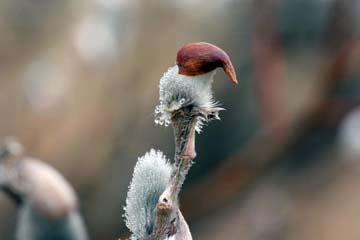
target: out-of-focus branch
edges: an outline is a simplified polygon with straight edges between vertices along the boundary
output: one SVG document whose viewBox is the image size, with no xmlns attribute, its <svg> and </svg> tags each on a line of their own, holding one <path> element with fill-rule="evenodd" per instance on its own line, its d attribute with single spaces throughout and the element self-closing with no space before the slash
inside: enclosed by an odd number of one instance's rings
<svg viewBox="0 0 360 240">
<path fill-rule="evenodd" d="M 286 105 L 285 96 L 282 88 L 284 85 L 284 81 L 283 77 L 284 73 L 284 66 L 282 54 L 282 45 L 281 45 L 277 23 L 279 7 L 279 0 L 267 0 L 265 1 L 253 1 L 254 25 L 255 28 L 253 36 L 254 41 L 253 45 L 255 68 L 255 80 L 260 116 L 260 120 L 263 127 L 270 126 L 275 123 L 280 119 L 284 117 L 288 110 Z"/>
</svg>

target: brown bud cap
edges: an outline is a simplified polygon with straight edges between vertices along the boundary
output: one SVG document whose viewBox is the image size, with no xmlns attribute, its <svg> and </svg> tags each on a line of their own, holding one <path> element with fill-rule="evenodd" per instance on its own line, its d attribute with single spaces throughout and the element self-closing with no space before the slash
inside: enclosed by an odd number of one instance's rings
<svg viewBox="0 0 360 240">
<path fill-rule="evenodd" d="M 191 43 L 187 44 L 180 49 L 177 54 L 176 64 L 178 65 L 179 69 L 179 74 L 190 76 L 194 76 L 204 74 L 212 71 L 219 67 L 223 68 L 225 72 L 230 79 L 233 83 L 238 84 L 235 71 L 231 61 L 228 55 L 223 50 L 216 46 L 212 44 L 204 42 L 199 42 L 195 43 Z"/>
</svg>

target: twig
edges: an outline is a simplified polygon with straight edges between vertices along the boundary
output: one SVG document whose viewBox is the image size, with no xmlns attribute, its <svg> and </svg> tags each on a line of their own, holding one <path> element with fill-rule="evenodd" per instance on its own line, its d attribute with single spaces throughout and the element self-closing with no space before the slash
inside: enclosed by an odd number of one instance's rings
<svg viewBox="0 0 360 240">
<path fill-rule="evenodd" d="M 176 226 L 176 221 L 178 221 L 178 197 L 181 187 L 192 164 L 193 160 L 196 156 L 195 147 L 195 129 L 199 112 L 191 107 L 185 107 L 175 111 L 172 115 L 172 125 L 174 129 L 175 147 L 175 168 L 168 186 L 159 199 L 159 202 L 157 206 L 157 219 L 153 234 L 150 238 L 152 240 L 160 240 L 167 236 L 172 234 L 177 231 Z"/>
</svg>

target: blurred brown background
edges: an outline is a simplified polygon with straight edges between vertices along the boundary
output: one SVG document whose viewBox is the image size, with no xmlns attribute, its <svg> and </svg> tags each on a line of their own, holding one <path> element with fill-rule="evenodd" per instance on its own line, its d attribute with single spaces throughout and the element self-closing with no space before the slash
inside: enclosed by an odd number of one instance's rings
<svg viewBox="0 0 360 240">
<path fill-rule="evenodd" d="M 240 83 L 239 87 L 232 87 L 220 70 L 214 85 L 215 96 L 228 111 L 222 112 L 222 121 L 212 122 L 197 139 L 197 157 L 181 195 L 182 208 L 191 228 L 194 239 L 299 240 L 359 240 L 360 234 L 360 1 L 356 0 L 226 0 L 222 1 L 190 0 L 176 1 L 154 0 L 0 0 L 0 137 L 15 136 L 24 144 L 29 155 L 40 158 L 59 169 L 73 185 L 79 196 L 83 215 L 93 240 L 115 239 L 129 235 L 122 218 L 127 188 L 136 159 L 151 148 L 162 149 L 170 159 L 173 155 L 172 129 L 154 125 L 153 110 L 158 101 L 158 84 L 163 72 L 175 62 L 176 51 L 187 42 L 206 41 L 218 45 L 228 52 L 234 63 Z M 13 239 L 15 220 L 15 206 L 1 193 L 0 198 L 0 239 Z"/>
</svg>

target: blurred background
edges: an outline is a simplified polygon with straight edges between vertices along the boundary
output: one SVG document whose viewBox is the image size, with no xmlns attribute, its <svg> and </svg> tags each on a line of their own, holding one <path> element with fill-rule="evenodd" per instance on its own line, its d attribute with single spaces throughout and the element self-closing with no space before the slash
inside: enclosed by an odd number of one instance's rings
<svg viewBox="0 0 360 240">
<path fill-rule="evenodd" d="M 181 206 L 195 239 L 298 240 L 356 240 L 360 238 L 360 0 L 225 0 L 221 1 L 191 0 L 174 1 L 158 0 L 0 0 L 0 137 L 15 136 L 25 145 L 28 154 L 54 165 L 72 184 L 78 193 L 81 203 L 81 209 L 93 240 L 116 239 L 129 236 L 122 217 L 127 189 L 137 158 L 152 148 L 162 149 L 170 159 L 174 153 L 172 129 L 155 126 L 153 111 L 158 102 L 158 83 L 163 73 L 174 64 L 177 50 L 187 42 L 208 41 L 221 47 L 231 56 L 241 85 L 235 87 L 228 81 L 222 71 L 218 71 L 214 85 L 215 96 L 227 110 L 221 114 L 222 121 L 211 122 L 197 138 L 197 158 L 181 194 Z M 13 238 L 16 219 L 14 205 L 0 193 L 0 237 L 5 240 Z"/>
</svg>

